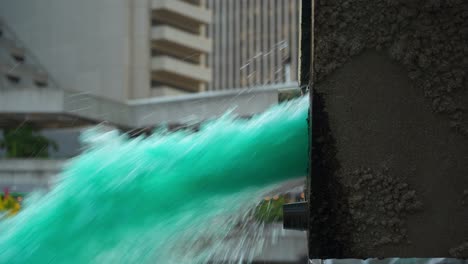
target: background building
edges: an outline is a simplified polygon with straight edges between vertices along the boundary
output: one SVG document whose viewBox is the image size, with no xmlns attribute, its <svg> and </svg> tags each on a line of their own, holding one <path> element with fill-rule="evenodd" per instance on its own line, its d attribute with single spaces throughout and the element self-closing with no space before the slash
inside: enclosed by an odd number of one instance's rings
<svg viewBox="0 0 468 264">
<path fill-rule="evenodd" d="M 159 0 L 157 1 L 152 1 L 151 29 L 151 53 L 152 57 L 151 66 L 152 72 L 151 81 L 151 95 L 155 96 L 164 95 L 173 95 L 185 92 L 199 92 L 204 91 L 211 81 L 211 71 L 206 65 L 206 58 L 212 49 L 212 40 L 206 37 L 206 26 L 212 22 L 211 10 L 204 7 L 205 0 L 187 0 L 181 1 Z"/>
<path fill-rule="evenodd" d="M 260 86 L 248 95 L 238 95 L 238 91 L 203 94 L 213 78 L 212 66 L 207 66 L 207 57 L 212 51 L 214 40 L 206 37 L 206 26 L 213 23 L 212 13 L 204 1 L 160 0 L 84 0 L 80 1 L 68 0 L 18 1 L 0 0 L 0 26 L 4 33 L 2 37 L 2 69 L 4 81 L 0 95 L 0 114 L 5 126 L 15 126 L 26 120 L 40 127 L 65 127 L 105 122 L 124 128 L 131 128 L 155 125 L 162 122 L 177 123 L 185 122 L 188 116 L 203 120 L 221 114 L 234 105 L 239 106 L 235 109 L 241 116 L 249 115 L 262 111 L 269 106 L 277 103 L 278 87 L 266 87 Z M 166 95 L 182 95 L 178 98 L 158 98 Z M 228 4 L 238 1 L 219 1 Z M 19 54 L 23 57 L 18 60 L 14 57 Z M 252 100 L 256 94 L 261 95 Z"/>
<path fill-rule="evenodd" d="M 217 90 L 232 89 L 242 87 L 259 87 L 273 84 L 297 82 L 298 39 L 300 0 L 230 0 L 226 1 L 214 0 L 207 0 L 207 8 L 213 11 L 213 21 L 208 28 L 208 36 L 213 42 L 213 48 L 208 60 L 208 67 L 212 69 L 212 81 L 209 85 L 209 90 Z"/>
<path fill-rule="evenodd" d="M 0 0 L 0 16 L 13 30 L 24 44 L 38 59 L 55 79 L 60 87 L 85 92 L 106 98 L 119 101 L 178 93 L 203 91 L 205 86 L 211 81 L 211 73 L 204 63 L 205 57 L 211 50 L 211 41 L 205 37 L 205 26 L 211 23 L 211 12 L 203 6 L 202 1 L 162 0 L 100 0 L 65 1 L 57 0 L 34 1 L 20 0 L 16 1 Z"/>
<path fill-rule="evenodd" d="M 149 131 L 162 123 L 175 126 L 187 123 L 195 123 L 221 115 L 231 108 L 239 116 L 251 116 L 277 104 L 280 90 L 294 87 L 296 60 L 295 50 L 297 33 L 290 30 L 298 19 L 291 14 L 297 11 L 296 1 L 258 1 L 232 0 L 207 2 L 203 0 L 14 0 L 0 0 L 0 143 L 4 137 L 3 130 L 14 134 L 27 128 L 57 143 L 58 150 L 49 149 L 48 160 L 41 160 L 35 155 L 17 157 L 0 147 L 0 157 L 9 157 L 0 161 L 0 189 L 6 186 L 21 191 L 50 184 L 50 176 L 56 174 L 64 160 L 80 152 L 79 133 L 82 128 L 97 124 L 104 124 L 133 132 Z M 285 62 L 291 60 L 291 73 L 287 74 L 289 68 Z M 229 22 L 224 16 L 229 13 L 231 17 Z M 249 92 L 241 92 L 247 85 Z"/>
</svg>

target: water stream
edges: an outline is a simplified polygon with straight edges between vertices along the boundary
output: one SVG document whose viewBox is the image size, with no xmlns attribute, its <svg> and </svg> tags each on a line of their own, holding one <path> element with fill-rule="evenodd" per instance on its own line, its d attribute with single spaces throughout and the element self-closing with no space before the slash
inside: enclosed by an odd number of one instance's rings
<svg viewBox="0 0 468 264">
<path fill-rule="evenodd" d="M 44 194 L 33 194 L 26 200 L 25 208 L 16 216 L 0 223 L 0 263 L 204 263 L 235 254 L 240 258 L 249 259 L 253 255 L 244 250 L 247 246 L 252 251 L 256 246 L 261 245 L 261 224 L 251 222 L 250 230 L 254 224 L 259 226 L 253 240 L 233 243 L 227 238 L 252 219 L 249 211 L 259 200 L 261 196 L 274 185 L 285 180 L 304 176 L 306 172 L 308 139 L 307 122 L 308 100 L 304 98 L 276 106 L 248 120 L 239 119 L 229 113 L 218 119 L 203 124 L 198 132 L 179 131 L 175 132 L 157 131 L 151 136 L 130 139 L 117 131 L 103 132 L 98 129 L 90 130 L 83 135 L 83 141 L 87 146 L 83 154 L 71 160 L 61 174 L 53 189 Z"/>
</svg>

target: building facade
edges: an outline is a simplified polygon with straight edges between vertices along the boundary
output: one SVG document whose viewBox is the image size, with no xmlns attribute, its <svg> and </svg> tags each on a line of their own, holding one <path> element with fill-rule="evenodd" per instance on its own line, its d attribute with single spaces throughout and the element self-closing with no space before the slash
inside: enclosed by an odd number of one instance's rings
<svg viewBox="0 0 468 264">
<path fill-rule="evenodd" d="M 206 56 L 211 53 L 212 41 L 206 37 L 206 26 L 212 22 L 212 18 L 211 11 L 205 7 L 205 0 L 183 0 L 179 1 L 163 0 L 157 0 L 152 2 L 151 9 L 151 55 L 152 59 L 151 64 L 151 95 L 155 96 L 166 95 L 173 95 L 188 92 L 204 92 L 211 81 L 211 71 L 209 67 L 206 67 Z"/>
<path fill-rule="evenodd" d="M 229 0 L 216 1 L 223 6 L 200 0 L 45 0 L 38 1 L 21 0 L 0 0 L 0 140 L 4 129 L 19 129 L 26 124 L 38 129 L 44 135 L 58 143 L 60 151 L 50 156 L 51 160 L 0 160 L 0 186 L 23 191 L 46 186 L 59 169 L 64 159 L 76 154 L 80 149 L 78 138 L 80 128 L 102 123 L 128 131 L 140 131 L 149 130 L 161 123 L 174 125 L 199 122 L 219 116 L 232 109 L 240 116 L 252 116 L 278 103 L 278 91 L 287 88 L 294 88 L 295 84 L 274 84 L 288 79 L 281 75 L 277 81 L 263 83 L 249 77 L 247 71 L 258 71 L 257 59 L 252 63 L 247 63 L 256 51 L 269 49 L 274 51 L 268 59 L 268 66 L 284 60 L 290 50 L 283 40 L 286 29 L 279 35 L 275 35 L 264 49 L 260 42 L 251 38 L 260 31 L 247 31 L 246 25 L 262 28 L 247 6 L 259 1 Z M 236 53 L 228 53 L 228 44 L 237 45 L 234 39 L 235 35 L 220 39 L 215 39 L 213 30 L 222 31 L 222 27 L 207 26 L 222 22 L 219 17 L 214 22 L 212 7 L 240 11 L 241 4 L 245 9 L 242 14 L 251 18 L 245 20 L 242 50 L 239 45 Z M 244 94 L 233 88 L 250 85 L 261 84 Z M 234 63 L 230 69 L 238 77 L 228 77 L 227 64 Z M 228 56 L 224 65 L 215 64 L 213 58 L 220 61 L 223 56 Z M 279 25 L 290 18 L 283 18 L 275 22 Z M 245 68 L 236 73 L 232 67 Z M 264 7 L 255 5 L 257 13 Z M 4 150 L 0 148 L 0 157 L 4 157 Z M 236 32 L 241 32 L 241 26 L 236 26 Z M 214 85 L 213 79 L 223 80 Z M 218 76 L 221 68 L 224 74 Z"/>
<path fill-rule="evenodd" d="M 293 25 L 297 23 L 297 16 L 292 14 L 297 8 L 297 1 L 251 1 L 237 0 L 206 2 L 202 0 L 46 0 L 39 1 L 19 0 L 0 0 L 0 54 L 0 71 L 2 75 L 0 94 L 0 126 L 15 126 L 27 121 L 41 127 L 66 127 L 105 122 L 127 128 L 149 126 L 163 122 L 182 123 L 190 116 L 203 120 L 222 114 L 234 105 L 239 115 L 246 116 L 260 112 L 278 102 L 278 91 L 284 83 L 291 86 L 295 78 L 296 58 L 297 34 Z M 240 94 L 234 89 L 247 86 L 252 88 L 249 94 Z"/>
<path fill-rule="evenodd" d="M 229 0 L 225 1 L 215 0 L 207 0 L 207 8 L 213 11 L 213 22 L 209 25 L 207 33 L 209 38 L 213 40 L 213 48 L 208 60 L 208 67 L 212 69 L 212 81 L 208 85 L 208 90 L 221 90 L 248 87 L 259 87 L 273 84 L 297 82 L 298 56 L 298 41 L 300 0 Z"/>
<path fill-rule="evenodd" d="M 203 0 L 103 0 L 99 1 L 91 0 L 74 1 L 70 0 L 19 1 L 0 0 L 0 18 L 13 29 L 25 45 L 39 60 L 55 79 L 61 88 L 85 92 L 117 101 L 203 91 L 211 80 L 211 70 L 206 67 L 205 58 L 211 51 L 211 42 L 205 35 L 206 26 L 212 22 L 211 12 L 204 6 Z"/>
</svg>

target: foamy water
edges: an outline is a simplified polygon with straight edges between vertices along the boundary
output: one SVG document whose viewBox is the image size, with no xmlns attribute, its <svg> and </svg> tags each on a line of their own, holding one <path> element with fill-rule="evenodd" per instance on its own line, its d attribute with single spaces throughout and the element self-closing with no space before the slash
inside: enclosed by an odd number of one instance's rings
<svg viewBox="0 0 468 264">
<path fill-rule="evenodd" d="M 240 120 L 229 114 L 211 122 L 205 123 L 197 133 L 180 131 L 172 133 L 160 131 L 149 137 L 130 139 L 116 131 L 106 132 L 90 131 L 85 134 L 83 139 L 89 146 L 85 152 L 72 160 L 60 176 L 60 180 L 51 191 L 43 195 L 34 195 L 27 200 L 26 208 L 15 217 L 0 223 L 0 263 L 205 263 L 209 260 L 221 259 L 234 253 L 245 259 L 251 258 L 255 248 L 262 244 L 261 225 L 254 240 L 232 244 L 226 237 L 239 230 L 239 224 L 251 221 L 249 211 L 258 201 L 262 194 L 272 186 L 284 180 L 303 176 L 306 172 L 308 139 L 307 124 L 308 100 L 304 98 L 277 106 L 248 120 Z"/>
</svg>

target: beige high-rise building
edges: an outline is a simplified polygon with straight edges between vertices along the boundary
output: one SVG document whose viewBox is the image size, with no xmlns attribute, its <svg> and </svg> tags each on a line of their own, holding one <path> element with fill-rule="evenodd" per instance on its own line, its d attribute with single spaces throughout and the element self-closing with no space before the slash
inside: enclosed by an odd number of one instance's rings
<svg viewBox="0 0 468 264">
<path fill-rule="evenodd" d="M 151 66 L 152 71 L 151 84 L 152 95 L 170 95 L 179 94 L 185 92 L 199 92 L 204 91 L 211 81 L 211 71 L 206 65 L 206 56 L 212 52 L 212 40 L 206 37 L 206 25 L 211 24 L 212 19 L 211 11 L 205 7 L 205 0 L 183 0 L 179 1 L 169 0 L 154 0 L 151 7 L 152 11 L 151 22 L 152 20 L 151 39 L 151 53 L 152 57 Z"/>
<path fill-rule="evenodd" d="M 277 103 L 279 86 L 264 89 L 253 89 L 250 94 L 240 95 L 235 92 L 203 93 L 203 91 L 222 90 L 249 85 L 261 86 L 283 82 L 288 79 L 283 72 L 290 68 L 290 77 L 294 81 L 295 57 L 296 35 L 288 25 L 296 23 L 297 18 L 292 18 L 296 5 L 287 1 L 233 0 L 222 0 L 211 2 L 204 0 L 45 0 L 38 1 L 21 0 L 0 0 L 0 127 L 13 127 L 24 122 L 34 123 L 38 127 L 62 127 L 105 122 L 126 128 L 152 126 L 162 122 L 177 123 L 187 122 L 187 118 L 201 120 L 219 115 L 234 105 L 239 114 L 246 116 L 262 111 L 269 106 Z M 224 13 L 231 14 L 232 23 L 227 23 Z M 284 64 L 291 55 L 291 67 Z M 259 31 L 264 37 L 258 37 Z"/>
<path fill-rule="evenodd" d="M 204 0 L 45 0 L 38 1 L 17 0 L 0 0 L 0 19 L 17 35 L 8 41 L 20 41 L 22 46 L 37 58 L 52 77 L 56 80 L 59 87 L 72 90 L 85 92 L 118 101 L 204 91 L 211 81 L 211 71 L 205 64 L 206 57 L 212 50 L 211 40 L 206 37 L 206 26 L 212 23 L 212 13 L 205 6 Z M 18 69 L 24 66 L 20 64 Z"/>
<path fill-rule="evenodd" d="M 213 40 L 213 48 L 208 60 L 208 67 L 212 69 L 212 81 L 208 85 L 208 90 L 222 90 L 247 87 L 259 87 L 275 84 L 297 82 L 298 39 L 300 0 L 207 0 L 206 7 L 213 11 L 213 22 L 209 26 L 207 33 L 208 37 Z"/>
</svg>

